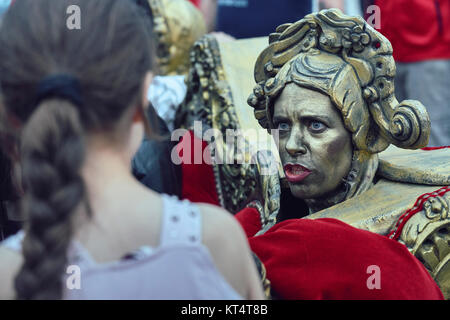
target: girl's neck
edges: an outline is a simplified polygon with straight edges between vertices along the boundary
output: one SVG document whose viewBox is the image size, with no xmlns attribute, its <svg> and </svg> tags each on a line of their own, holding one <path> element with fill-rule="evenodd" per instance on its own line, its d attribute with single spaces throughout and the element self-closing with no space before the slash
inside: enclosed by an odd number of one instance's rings
<svg viewBox="0 0 450 320">
<path fill-rule="evenodd" d="M 81 172 L 82 177 L 85 183 L 88 201 L 92 212 L 94 215 L 98 213 L 112 215 L 121 207 L 130 201 L 154 196 L 157 194 L 145 187 L 135 179 L 131 172 L 131 154 L 103 145 L 90 146 L 87 150 L 86 157 Z"/>
</svg>

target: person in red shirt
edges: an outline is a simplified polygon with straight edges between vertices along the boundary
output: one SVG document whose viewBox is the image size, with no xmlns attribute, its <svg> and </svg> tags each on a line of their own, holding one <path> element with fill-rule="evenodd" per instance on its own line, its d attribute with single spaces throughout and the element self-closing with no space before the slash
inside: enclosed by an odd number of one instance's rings
<svg viewBox="0 0 450 320">
<path fill-rule="evenodd" d="M 450 0 L 378 0 L 374 2 L 380 9 L 381 28 L 379 31 L 388 38 L 393 47 L 393 55 L 396 62 L 397 72 L 395 84 L 396 94 L 399 99 L 416 99 L 421 101 L 426 107 L 431 119 L 431 134 L 428 146 L 439 146 L 450 145 L 450 19 Z"/>
</svg>

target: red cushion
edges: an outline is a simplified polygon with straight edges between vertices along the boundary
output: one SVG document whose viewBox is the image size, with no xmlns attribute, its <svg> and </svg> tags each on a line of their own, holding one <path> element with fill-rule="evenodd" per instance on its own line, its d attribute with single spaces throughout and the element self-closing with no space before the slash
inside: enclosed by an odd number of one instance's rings
<svg viewBox="0 0 450 320">
<path fill-rule="evenodd" d="M 402 244 L 383 236 L 355 228 L 335 219 L 292 219 L 277 224 L 263 235 L 249 238 L 251 249 L 262 261 L 267 271 L 267 277 L 270 281 L 276 296 L 283 299 L 444 299 L 441 291 L 420 262 Z M 246 212 L 241 212 L 236 216 L 244 228 L 250 228 L 246 234 L 254 234 L 255 213 L 245 208 Z M 380 289 L 369 289 L 367 283 L 372 284 L 374 271 L 368 268 L 375 265 L 380 269 Z"/>
</svg>

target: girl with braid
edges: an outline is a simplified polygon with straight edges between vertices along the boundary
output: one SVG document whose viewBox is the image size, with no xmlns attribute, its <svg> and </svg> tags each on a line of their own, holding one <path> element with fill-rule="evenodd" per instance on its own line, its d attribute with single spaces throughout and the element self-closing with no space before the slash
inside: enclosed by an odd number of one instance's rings
<svg viewBox="0 0 450 320">
<path fill-rule="evenodd" d="M 220 208 L 207 205 L 197 205 L 153 192 L 135 180 L 130 171 L 130 162 L 145 133 L 146 94 L 152 79 L 153 59 L 150 27 L 134 3 L 118 0 L 17 0 L 6 13 L 0 31 L 0 77 L 1 105 L 7 115 L 5 120 L 14 127 L 14 134 L 21 144 L 20 152 L 25 194 L 20 207 L 26 219 L 24 230 L 3 242 L 0 247 L 0 299 L 216 299 L 263 298 L 263 293 L 244 234 L 233 217 Z M 67 27 L 67 7 L 77 5 L 81 14 L 81 28 L 72 30 Z M 79 277 L 75 282 L 72 269 Z"/>
</svg>

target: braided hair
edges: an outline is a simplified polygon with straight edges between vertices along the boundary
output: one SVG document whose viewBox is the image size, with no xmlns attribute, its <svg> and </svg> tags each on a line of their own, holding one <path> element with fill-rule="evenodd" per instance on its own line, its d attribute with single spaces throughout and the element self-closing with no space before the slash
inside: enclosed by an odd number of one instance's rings
<svg viewBox="0 0 450 320">
<path fill-rule="evenodd" d="M 142 11 L 134 4 L 128 1 L 114 0 L 93 1 L 89 0 L 21 0 L 15 2 L 5 15 L 0 32 L 0 87 L 4 106 L 10 118 L 16 118 L 19 128 L 25 195 L 20 206 L 26 221 L 22 251 L 24 262 L 15 280 L 17 299 L 59 299 L 63 297 L 62 279 L 67 263 L 67 253 L 73 233 L 73 216 L 77 208 L 88 202 L 85 185 L 80 173 L 85 157 L 87 133 L 102 131 L 116 139 L 120 139 L 125 118 L 132 122 L 132 112 L 125 112 L 133 106 L 139 106 L 143 80 L 147 72 L 153 68 L 153 50 L 150 24 Z M 73 5 L 79 6 L 81 15 L 81 29 L 70 30 L 66 25 L 68 17 L 67 8 Z M 42 94 L 43 80 L 47 86 L 50 79 L 56 80 L 57 91 L 47 87 Z M 57 94 L 63 90 L 67 94 Z"/>
</svg>

